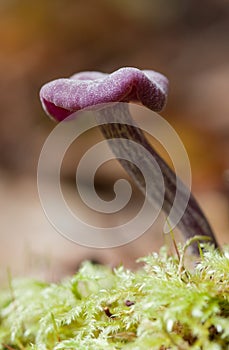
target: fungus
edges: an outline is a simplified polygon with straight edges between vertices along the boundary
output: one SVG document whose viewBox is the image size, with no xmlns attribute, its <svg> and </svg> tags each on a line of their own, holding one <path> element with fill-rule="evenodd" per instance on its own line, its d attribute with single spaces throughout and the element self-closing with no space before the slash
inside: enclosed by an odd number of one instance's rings
<svg viewBox="0 0 229 350">
<path fill-rule="evenodd" d="M 129 111 L 126 103 L 118 104 L 115 102 L 136 102 L 141 104 L 154 111 L 161 111 L 165 105 L 168 91 L 168 81 L 166 77 L 159 73 L 149 70 L 140 70 L 136 68 L 126 67 L 128 68 L 122 68 L 110 74 L 106 74 L 98 72 L 84 72 L 78 73 L 67 79 L 57 79 L 46 84 L 41 88 L 40 95 L 42 105 L 47 114 L 56 120 L 61 121 L 65 119 L 74 112 L 102 104 L 111 103 L 109 108 L 101 109 L 97 114 L 97 118 L 100 123 L 100 129 L 109 143 L 110 139 L 117 138 L 130 140 L 142 146 L 148 151 L 159 166 L 163 177 L 165 188 L 164 200 L 162 209 L 168 214 L 172 208 L 177 189 L 181 197 L 187 192 L 187 188 L 160 156 L 148 141 L 140 128 L 134 123 Z M 181 219 L 177 225 L 187 241 L 195 235 L 205 236 L 211 239 L 214 246 L 218 247 L 217 241 L 211 228 L 207 220 L 193 195 L 190 194 L 187 206 Z M 120 143 L 114 145 L 111 143 L 112 150 L 124 168 L 143 193 L 145 192 L 145 183 L 144 178 L 141 172 L 134 164 L 137 156 L 141 160 L 141 154 L 137 154 L 130 149 L 126 149 L 126 144 Z M 154 190 L 148 194 L 148 200 L 153 203 L 157 200 L 157 195 L 161 190 L 161 184 L 158 178 L 158 171 L 151 175 Z M 180 203 L 176 203 L 176 209 L 177 213 L 181 212 L 183 203 L 181 199 Z M 109 123 L 109 115 L 112 114 L 115 119 L 115 123 Z M 192 249 L 195 254 L 200 253 L 196 244 Z M 179 181 L 179 190 L 176 182 Z M 125 160 L 127 155 L 129 160 Z"/>
</svg>

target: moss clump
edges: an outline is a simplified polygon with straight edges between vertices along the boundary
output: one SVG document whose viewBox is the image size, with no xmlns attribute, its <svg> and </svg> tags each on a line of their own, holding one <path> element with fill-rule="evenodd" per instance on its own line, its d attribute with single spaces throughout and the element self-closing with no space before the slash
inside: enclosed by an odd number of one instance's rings
<svg viewBox="0 0 229 350">
<path fill-rule="evenodd" d="M 201 260 L 192 271 L 180 267 L 179 261 L 173 256 L 168 256 L 166 249 L 162 248 L 159 255 L 154 253 L 138 260 L 144 263 L 144 267 L 135 272 L 128 270 L 121 266 L 113 270 L 108 267 L 93 265 L 86 261 L 77 274 L 59 284 L 53 284 L 41 283 L 30 279 L 24 280 L 13 280 L 9 289 L 0 293 L 0 349 L 31 349 L 35 350 L 62 349 L 98 350 L 111 349 L 132 349 L 136 350 L 157 349 L 204 349 L 208 350 L 229 349 L 229 249 L 225 248 L 221 253 L 213 249 L 210 245 L 206 245 Z"/>
</svg>

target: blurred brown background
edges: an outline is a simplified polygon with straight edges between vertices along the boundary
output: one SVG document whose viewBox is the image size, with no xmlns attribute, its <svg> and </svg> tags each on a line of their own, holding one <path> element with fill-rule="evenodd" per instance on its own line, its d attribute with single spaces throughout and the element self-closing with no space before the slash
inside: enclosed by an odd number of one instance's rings
<svg viewBox="0 0 229 350">
<path fill-rule="evenodd" d="M 1 110 L 0 125 L 0 206 L 1 210 L 0 243 L 0 278 L 4 278 L 7 265 L 14 274 L 33 274 L 52 279 L 56 279 L 75 270 L 82 259 L 87 258 L 110 264 L 115 264 L 122 260 L 127 266 L 133 266 L 136 258 L 157 248 L 163 241 L 160 219 L 155 227 L 139 239 L 124 247 L 102 251 L 77 246 L 58 235 L 48 222 L 42 210 L 38 197 L 36 185 L 36 169 L 39 155 L 42 145 L 49 133 L 55 125 L 46 118 L 41 108 L 38 95 L 40 87 L 47 81 L 61 77 L 67 77 L 76 72 L 83 70 L 95 70 L 110 72 L 123 66 L 134 66 L 139 68 L 154 69 L 165 74 L 170 79 L 170 94 L 167 107 L 163 114 L 179 134 L 188 152 L 192 167 L 193 189 L 217 234 L 218 240 L 222 243 L 229 243 L 229 179 L 229 97 L 229 2 L 225 0 L 121 0 L 80 0 L 56 1 L 0 0 L 0 106 Z M 66 163 L 64 178 L 68 190 L 71 194 L 75 165 L 73 154 Z M 105 168 L 98 177 L 100 191 L 105 195 L 110 191 L 109 169 Z M 99 135 L 92 133 L 90 140 L 97 140 Z M 90 219 L 94 215 L 85 213 L 86 219 Z"/>
</svg>

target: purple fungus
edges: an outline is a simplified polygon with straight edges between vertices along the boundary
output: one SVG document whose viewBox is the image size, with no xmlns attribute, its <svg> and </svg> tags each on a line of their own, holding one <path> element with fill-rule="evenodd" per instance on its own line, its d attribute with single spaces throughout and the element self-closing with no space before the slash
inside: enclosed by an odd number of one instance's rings
<svg viewBox="0 0 229 350">
<path fill-rule="evenodd" d="M 78 73 L 67 79 L 57 79 L 46 84 L 41 88 L 40 96 L 43 107 L 47 114 L 58 121 L 62 121 L 74 112 L 102 104 L 111 103 L 109 108 L 101 108 L 97 114 L 97 119 L 100 123 L 100 128 L 103 134 L 108 141 L 115 138 L 119 138 L 118 148 L 111 143 L 112 150 L 124 168 L 141 191 L 145 194 L 145 182 L 142 173 L 135 165 L 136 157 L 143 158 L 141 154 L 137 154 L 130 149 L 126 149 L 126 144 L 122 143 L 122 139 L 130 140 L 142 146 L 148 151 L 159 166 L 163 177 L 165 188 L 163 207 L 164 213 L 169 214 L 173 204 L 178 189 L 181 200 L 176 205 L 175 211 L 179 214 L 183 209 L 182 195 L 187 192 L 187 188 L 160 156 L 152 146 L 147 139 L 140 128 L 135 124 L 131 116 L 126 103 L 120 104 L 116 102 L 135 102 L 140 103 L 153 111 L 161 111 L 166 103 L 168 88 L 168 81 L 166 77 L 157 72 L 149 70 L 140 70 L 136 68 L 126 67 L 118 70 L 110 74 L 106 74 L 98 72 L 84 72 Z M 205 236 L 210 238 L 215 247 L 219 247 L 211 227 L 194 197 L 190 194 L 188 204 L 181 219 L 177 225 L 186 239 L 187 240 L 197 235 Z M 157 195 L 161 190 L 161 184 L 158 178 L 158 172 L 152 173 L 153 190 L 148 194 L 148 200 L 153 203 L 157 202 Z M 194 254 L 199 254 L 198 246 L 194 245 L 192 248 Z M 115 122 L 109 123 L 109 117 L 111 113 Z M 120 158 L 125 158 L 128 156 L 129 161 Z M 147 166 L 143 159 L 143 166 Z M 176 186 L 179 180 L 179 188 Z"/>
</svg>

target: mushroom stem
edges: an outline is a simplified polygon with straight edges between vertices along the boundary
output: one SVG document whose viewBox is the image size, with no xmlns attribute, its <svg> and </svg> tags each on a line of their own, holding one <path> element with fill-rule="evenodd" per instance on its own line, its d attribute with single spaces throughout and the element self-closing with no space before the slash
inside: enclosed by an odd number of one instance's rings
<svg viewBox="0 0 229 350">
<path fill-rule="evenodd" d="M 101 131 L 107 140 L 113 152 L 123 167 L 141 191 L 145 194 L 145 181 L 143 176 L 141 170 L 136 167 L 135 163 L 142 164 L 142 169 L 148 168 L 152 175 L 152 189 L 147 194 L 148 201 L 154 205 L 157 203 L 161 190 L 161 180 L 158 176 L 158 171 L 152 171 L 152 165 L 149 164 L 149 159 L 146 159 L 141 153 L 141 147 L 138 147 L 138 151 L 126 147 L 126 143 L 122 140 L 130 140 L 144 147 L 158 164 L 163 177 L 165 189 L 164 200 L 162 209 L 168 215 L 173 205 L 177 189 L 179 192 L 180 201 L 176 202 L 175 212 L 178 216 L 180 212 L 185 211 L 177 226 L 180 230 L 185 238 L 187 240 L 196 235 L 206 236 L 210 238 L 215 247 L 219 246 L 208 222 L 197 202 L 191 193 L 189 199 L 186 209 L 184 210 L 183 200 L 188 190 L 184 183 L 180 180 L 150 144 L 141 130 L 135 124 L 131 116 L 127 105 L 122 103 L 118 103 L 102 109 L 96 112 L 96 118 L 100 126 Z M 198 245 L 196 243 L 192 248 L 194 254 L 199 255 Z M 108 140 L 119 138 L 119 142 L 115 144 Z M 121 158 L 128 158 L 129 161 Z M 179 181 L 179 186 L 176 185 Z"/>
</svg>

